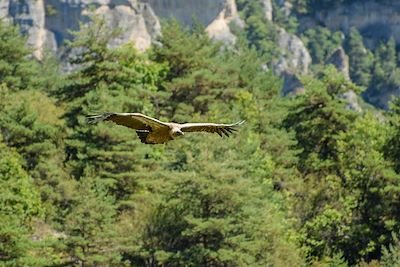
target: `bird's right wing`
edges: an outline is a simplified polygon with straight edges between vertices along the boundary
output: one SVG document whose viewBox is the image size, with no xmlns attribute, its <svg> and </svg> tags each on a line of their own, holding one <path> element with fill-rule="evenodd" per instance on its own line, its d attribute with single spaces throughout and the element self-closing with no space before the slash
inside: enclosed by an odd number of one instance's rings
<svg viewBox="0 0 400 267">
<path fill-rule="evenodd" d="M 158 129 L 166 127 L 166 128 L 170 127 L 167 124 L 156 119 L 151 117 L 149 117 L 140 113 L 104 113 L 102 114 L 92 115 L 87 117 L 87 121 L 92 124 L 101 121 L 111 121 L 119 125 L 121 125 L 137 130 L 150 130 L 154 131 Z"/>
<path fill-rule="evenodd" d="M 204 123 L 189 123 L 181 124 L 181 128 L 180 126 L 182 132 L 203 132 L 216 133 L 222 137 L 222 133 L 228 137 L 233 131 L 236 131 L 235 127 L 239 126 L 244 123 L 244 121 L 240 121 L 233 124 L 226 124 Z"/>
</svg>

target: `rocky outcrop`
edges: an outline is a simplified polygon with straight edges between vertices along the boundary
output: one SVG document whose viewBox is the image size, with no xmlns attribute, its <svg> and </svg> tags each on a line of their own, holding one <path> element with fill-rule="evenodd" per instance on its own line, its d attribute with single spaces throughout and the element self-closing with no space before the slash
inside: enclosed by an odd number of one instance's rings
<svg viewBox="0 0 400 267">
<path fill-rule="evenodd" d="M 238 14 L 235 0 L 141 0 L 144 2 L 148 3 L 154 11 L 157 16 L 162 19 L 169 19 L 173 18 L 181 23 L 190 27 L 193 23 L 193 19 L 201 23 L 206 26 L 206 30 L 212 39 L 225 42 L 226 43 L 233 43 L 236 38 L 230 31 L 230 24 L 234 23 L 242 28 L 243 24 Z"/>
<path fill-rule="evenodd" d="M 278 4 L 283 14 L 287 17 L 289 17 L 292 12 L 293 5 L 291 1 L 289 0 L 278 0 Z"/>
<path fill-rule="evenodd" d="M 282 27 L 279 31 L 277 40 L 279 48 L 281 48 L 282 54 L 279 60 L 273 64 L 273 68 L 276 74 L 280 75 L 283 71 L 294 73 L 304 74 L 308 72 L 308 68 L 312 60 L 310 55 L 308 51 L 301 40 L 295 35 L 287 33 Z"/>
<path fill-rule="evenodd" d="M 400 2 L 389 0 L 364 0 L 362 1 L 351 1 L 352 3 L 345 3 L 337 4 L 328 9 L 319 11 L 313 14 L 300 19 L 300 31 L 305 30 L 316 25 L 320 25 L 325 26 L 335 32 L 339 30 L 347 34 L 353 26 L 360 32 L 363 37 L 364 45 L 372 50 L 383 41 L 387 41 L 390 38 L 394 38 L 398 47 L 400 44 Z M 367 102 L 371 103 L 375 106 L 382 108 L 387 109 L 390 101 L 395 97 L 400 96 L 400 88 L 393 88 L 377 92 L 373 90 L 368 90 L 363 93 L 363 97 Z"/>
<path fill-rule="evenodd" d="M 313 16 L 316 20 L 334 31 L 340 30 L 346 33 L 353 27 L 357 28 L 364 37 L 368 47 L 373 47 L 382 40 L 386 40 L 392 36 L 393 36 L 398 44 L 400 44 L 400 1 L 380 0 L 364 0 L 362 1 L 355 1 L 350 4 L 343 4 L 337 5 L 327 10 L 322 10 L 318 12 Z"/>
<path fill-rule="evenodd" d="M 271 0 L 261 0 L 261 4 L 263 8 L 265 16 L 265 17 L 268 21 L 272 21 L 273 11 L 272 3 Z"/>
<path fill-rule="evenodd" d="M 244 25 L 243 21 L 240 18 L 238 14 L 236 4 L 234 0 L 227 0 L 223 9 L 219 14 L 217 18 L 211 22 L 206 29 L 206 31 L 211 38 L 217 41 L 222 41 L 228 44 L 232 44 L 236 41 L 236 36 L 231 32 L 230 28 L 230 24 L 233 23 L 242 28 Z"/>
<path fill-rule="evenodd" d="M 284 78 L 284 82 L 282 90 L 283 94 L 287 94 L 299 91 L 301 91 L 302 86 L 298 77 L 299 75 L 303 75 L 308 73 L 308 69 L 312 61 L 311 57 L 308 51 L 303 43 L 300 38 L 293 34 L 289 34 L 282 27 L 279 31 L 277 41 L 278 45 L 281 49 L 281 54 L 278 60 L 272 64 L 272 68 L 274 73 Z"/>
<path fill-rule="evenodd" d="M 284 81 L 282 91 L 283 94 L 301 93 L 304 89 L 300 81 L 299 76 L 307 74 L 309 66 L 312 62 L 311 56 L 301 39 L 294 34 L 289 33 L 283 28 L 276 26 L 278 31 L 276 41 L 279 48 L 280 46 L 280 54 L 277 61 L 271 62 L 272 71 L 277 75 L 283 78 Z M 266 20 L 273 22 L 273 6 L 271 0 L 259 0 L 264 12 Z M 285 16 L 289 16 L 292 9 L 292 5 L 290 1 L 282 0 L 278 0 L 276 3 L 278 9 L 279 7 Z"/>
<path fill-rule="evenodd" d="M 358 100 L 359 98 L 357 94 L 352 90 L 349 90 L 341 95 L 341 96 L 345 101 L 347 103 L 346 106 L 347 108 L 358 112 L 362 112 L 362 109 L 360 105 Z"/>
<path fill-rule="evenodd" d="M 19 25 L 22 32 L 28 36 L 28 42 L 34 49 L 34 55 L 39 58 L 43 56 L 43 51 L 47 49 L 56 52 L 59 47 L 63 45 L 64 41 L 72 38 L 70 31 L 75 31 L 79 29 L 79 22 L 88 22 L 88 14 L 93 12 L 102 15 L 111 27 L 120 27 L 123 33 L 122 36 L 114 40 L 111 45 L 119 45 L 126 42 L 134 42 L 136 46 L 139 50 L 144 50 L 149 47 L 151 43 L 160 32 L 160 27 L 158 19 L 151 8 L 148 4 L 135 1 L 121 0 L 2 0 L 0 6 L 0 17 L 4 17 Z"/>
<path fill-rule="evenodd" d="M 343 48 L 344 47 L 339 47 L 338 49 L 334 51 L 330 57 L 326 60 L 325 64 L 329 65 L 330 64 L 334 66 L 338 71 L 342 73 L 347 80 L 350 80 L 349 73 L 349 58 L 346 54 Z M 359 112 L 363 111 L 362 110 L 358 100 L 358 95 L 352 90 L 350 90 L 340 95 L 342 96 L 340 97 L 347 103 L 346 106 L 349 109 Z"/>
<path fill-rule="evenodd" d="M 280 75 L 283 77 L 283 81 L 282 94 L 285 95 L 295 95 L 304 93 L 304 87 L 299 78 L 296 74 L 288 72 L 284 72 Z"/>
<path fill-rule="evenodd" d="M 110 46 L 117 46 L 129 42 L 134 43 L 138 50 L 144 51 L 155 41 L 160 32 L 160 19 L 176 18 L 179 22 L 189 26 L 193 24 L 193 18 L 207 26 L 206 31 L 212 39 L 229 44 L 234 44 L 236 37 L 229 28 L 233 24 L 240 27 L 244 27 L 244 22 L 240 19 L 237 9 L 235 0 L 2 0 L 0 4 L 0 17 L 4 17 L 19 25 L 23 33 L 27 34 L 29 43 L 34 49 L 34 55 L 40 59 L 46 49 L 61 54 L 64 42 L 73 38 L 70 32 L 79 30 L 79 22 L 88 23 L 89 15 L 94 13 L 103 17 L 110 28 L 121 28 L 121 35 L 111 41 Z M 272 63 L 272 68 L 276 74 L 285 78 L 283 92 L 288 93 L 297 90 L 301 87 L 297 76 L 307 73 L 311 58 L 301 40 L 295 35 L 287 33 L 284 29 L 279 29 L 277 41 L 282 53 L 278 61 Z M 272 22 L 272 0 L 260 0 L 264 10 L 266 19 Z M 290 1 L 279 1 L 278 5 L 288 16 L 291 8 Z M 67 71 L 71 70 L 71 66 L 64 62 L 63 70 Z"/>
<path fill-rule="evenodd" d="M 134 42 L 137 48 L 142 51 L 148 48 L 160 32 L 159 18 L 175 18 L 183 24 L 191 26 L 193 17 L 207 26 L 207 31 L 213 39 L 230 43 L 234 42 L 235 37 L 230 31 L 229 24 L 234 23 L 243 27 L 243 22 L 241 21 L 237 12 L 235 0 L 1 0 L 0 5 L 0 18 L 5 18 L 20 26 L 21 31 L 28 36 L 28 42 L 34 49 L 34 55 L 40 59 L 43 55 L 44 50 L 57 51 L 68 40 L 72 38 L 70 31 L 78 31 L 80 22 L 86 23 L 89 19 L 88 15 L 94 12 L 104 17 L 109 26 L 121 28 L 123 34 L 118 38 L 112 41 L 110 45 L 114 46 L 129 42 Z"/>
<path fill-rule="evenodd" d="M 167 19 L 174 18 L 184 25 L 192 25 L 194 18 L 201 23 L 206 26 L 212 23 L 224 8 L 228 2 L 227 0 L 140 0 L 140 2 L 144 2 L 149 4 L 154 11 L 157 16 L 162 19 Z"/>
<path fill-rule="evenodd" d="M 18 1 L 1 1 L 0 8 L 0 18 L 5 18 L 19 25 L 22 33 L 28 36 L 27 42 L 34 50 L 34 55 L 39 58 L 42 57 L 44 48 L 55 51 L 57 47 L 54 34 L 45 28 L 45 9 L 44 0 Z"/>
<path fill-rule="evenodd" d="M 130 42 L 134 43 L 136 47 L 139 51 L 143 51 L 147 49 L 155 38 L 160 32 L 161 28 L 158 19 L 148 4 L 137 4 L 136 6 L 120 5 L 113 6 L 107 5 L 102 5 L 93 12 L 104 17 L 110 28 L 122 28 L 121 35 L 111 41 L 110 45 L 114 47 L 119 46 L 125 43 Z"/>
<path fill-rule="evenodd" d="M 341 47 L 340 47 L 334 52 L 333 52 L 331 56 L 326 60 L 326 64 L 332 64 L 339 72 L 343 73 L 347 80 L 348 79 L 349 81 L 349 58 L 345 53 L 344 49 Z"/>
<path fill-rule="evenodd" d="M 281 54 L 278 60 L 272 63 L 272 67 L 275 73 L 278 75 L 286 76 L 288 73 L 305 74 L 308 72 L 308 68 L 312 61 L 311 57 L 307 49 L 302 41 L 299 37 L 294 34 L 289 33 L 283 28 L 278 28 L 277 44 L 281 49 Z M 263 8 L 265 14 L 265 18 L 269 21 L 273 21 L 273 8 L 271 0 L 260 0 L 261 5 Z M 278 0 L 277 5 L 281 10 L 285 16 L 289 16 L 292 9 L 292 5 L 290 1 L 284 0 Z"/>
</svg>

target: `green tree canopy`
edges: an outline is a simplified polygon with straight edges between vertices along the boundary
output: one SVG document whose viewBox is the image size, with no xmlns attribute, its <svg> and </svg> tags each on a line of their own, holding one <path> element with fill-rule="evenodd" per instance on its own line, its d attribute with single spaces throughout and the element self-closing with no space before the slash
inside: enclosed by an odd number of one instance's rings
<svg viewBox="0 0 400 267">
<path fill-rule="evenodd" d="M 0 260 L 7 266 L 18 266 L 23 265 L 25 261 L 29 258 L 30 241 L 28 236 L 30 229 L 28 226 L 33 217 L 40 215 L 42 211 L 40 197 L 32 179 L 24 170 L 21 165 L 21 157 L 13 150 L 4 145 L 0 140 L 0 241 Z"/>
<path fill-rule="evenodd" d="M 353 81 L 357 84 L 366 87 L 368 87 L 371 80 L 372 74 L 371 76 L 373 61 L 373 55 L 370 51 L 366 49 L 363 42 L 363 38 L 356 28 L 351 28 L 349 35 L 346 41 L 346 50 L 349 56 L 350 76 Z"/>
<path fill-rule="evenodd" d="M 26 47 L 26 38 L 21 37 L 18 28 L 13 26 L 6 22 L 0 20 L 0 79 L 1 83 L 5 83 L 11 90 L 31 89 L 36 87 L 38 85 L 39 63 L 31 59 L 32 50 Z"/>
</svg>

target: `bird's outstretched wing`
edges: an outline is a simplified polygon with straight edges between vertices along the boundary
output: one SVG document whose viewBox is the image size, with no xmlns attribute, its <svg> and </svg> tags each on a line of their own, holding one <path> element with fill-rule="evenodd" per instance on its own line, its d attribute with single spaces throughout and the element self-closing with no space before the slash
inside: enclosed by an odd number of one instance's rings
<svg viewBox="0 0 400 267">
<path fill-rule="evenodd" d="M 160 128 L 169 127 L 167 124 L 151 117 L 149 117 L 140 113 L 105 113 L 101 114 L 93 115 L 87 117 L 87 121 L 92 124 L 101 121 L 111 121 L 117 124 L 125 126 L 136 130 L 140 130 L 155 131 Z"/>
<path fill-rule="evenodd" d="M 203 132 L 216 133 L 222 137 L 222 134 L 226 135 L 227 137 L 236 130 L 235 127 L 239 126 L 244 123 L 244 121 L 240 121 L 233 124 L 226 124 L 204 123 L 189 123 L 181 124 L 180 128 L 182 132 Z"/>
</svg>

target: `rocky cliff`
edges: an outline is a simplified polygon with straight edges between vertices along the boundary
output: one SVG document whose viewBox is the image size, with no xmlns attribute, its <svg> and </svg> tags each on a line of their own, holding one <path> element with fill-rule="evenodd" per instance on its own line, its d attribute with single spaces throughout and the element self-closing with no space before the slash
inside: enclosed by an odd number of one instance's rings
<svg viewBox="0 0 400 267">
<path fill-rule="evenodd" d="M 70 31 L 78 31 L 80 22 L 84 23 L 88 21 L 88 14 L 92 12 L 103 15 L 110 26 L 122 28 L 124 34 L 110 45 L 118 45 L 122 43 L 132 41 L 141 52 L 148 48 L 160 31 L 160 19 L 175 17 L 181 24 L 192 25 L 192 19 L 195 18 L 205 25 L 210 25 L 207 30 L 212 37 L 218 40 L 233 42 L 235 38 L 229 29 L 229 23 L 234 21 L 240 24 L 240 20 L 236 8 L 235 0 L 144 0 L 140 1 L 136 0 L 1 0 L 0 5 L 0 18 L 5 18 L 20 26 L 21 32 L 28 36 L 28 43 L 34 48 L 36 57 L 41 58 L 44 50 L 48 49 L 55 52 L 68 40 L 72 37 Z"/>
<path fill-rule="evenodd" d="M 111 26 L 122 28 L 124 34 L 110 45 L 119 45 L 125 42 L 134 42 L 137 48 L 142 51 L 148 48 L 160 31 L 160 19 L 174 18 L 186 25 L 191 25 L 193 16 L 207 27 L 207 32 L 213 39 L 223 41 L 227 43 L 233 43 L 236 38 L 230 31 L 230 24 L 234 23 L 240 27 L 244 26 L 238 14 L 235 0 L 93 0 L 2 0 L 0 4 L 0 17 L 7 18 L 20 26 L 22 32 L 28 35 L 28 43 L 34 48 L 36 57 L 41 58 L 45 49 L 55 52 L 68 40 L 72 38 L 70 31 L 78 30 L 80 22 L 87 23 L 89 11 L 103 15 Z M 308 66 L 312 62 L 307 50 L 300 39 L 296 36 L 280 29 L 278 39 L 279 46 L 283 48 L 281 59 L 273 64 L 274 70 L 277 74 L 288 73 L 307 73 Z M 271 0 L 261 0 L 266 19 L 272 21 L 272 5 Z M 282 1 L 281 5 L 288 14 L 288 5 L 286 1 Z"/>
<path fill-rule="evenodd" d="M 235 0 L 0 0 L 0 18 L 7 19 L 20 26 L 20 31 L 28 36 L 28 42 L 34 49 L 34 55 L 40 59 L 44 51 L 49 50 L 59 54 L 65 41 L 72 38 L 70 31 L 78 31 L 80 22 L 84 23 L 88 21 L 88 14 L 92 12 L 103 15 L 110 26 L 122 28 L 123 35 L 111 43 L 112 47 L 128 42 L 133 42 L 140 51 L 146 50 L 156 38 L 160 32 L 160 20 L 168 18 L 174 18 L 186 25 L 192 25 L 192 19 L 195 18 L 206 26 L 206 30 L 212 38 L 230 44 L 235 43 L 236 37 L 230 30 L 230 25 L 234 23 L 241 28 L 245 26 L 238 14 Z M 368 47 L 373 47 L 378 43 L 393 36 L 400 45 L 400 2 L 385 0 L 351 1 L 351 4 L 338 4 L 327 10 L 318 10 L 305 16 L 299 17 L 299 31 L 319 25 L 325 26 L 333 30 L 340 30 L 347 33 L 351 27 L 355 27 L 361 32 Z M 283 92 L 288 93 L 301 89 L 297 75 L 306 74 L 312 61 L 308 51 L 300 38 L 294 34 L 289 33 L 283 28 L 279 28 L 276 41 L 281 50 L 280 58 L 275 62 L 270 62 L 274 72 L 285 79 Z M 293 15 L 291 0 L 275 0 L 275 6 L 272 0 L 259 0 L 266 20 L 274 22 L 274 8 L 279 8 L 282 15 L 287 16 Z M 344 57 L 343 50 L 338 50 L 338 57 Z M 348 68 L 343 71 L 348 75 Z"/>
<path fill-rule="evenodd" d="M 351 27 L 357 28 L 363 36 L 368 47 L 373 47 L 381 41 L 386 40 L 392 37 L 396 40 L 397 44 L 400 44 L 400 1 L 386 0 L 365 0 L 361 1 L 357 1 L 347 4 L 336 5 L 328 10 L 321 10 L 312 15 L 316 22 L 325 26 L 334 31 L 339 30 L 345 33 L 348 33 Z"/>
<path fill-rule="evenodd" d="M 71 38 L 69 31 L 78 29 L 80 21 L 84 23 L 88 19 L 87 14 L 88 10 L 94 10 L 105 15 L 111 25 L 123 28 L 125 34 L 115 44 L 128 41 L 134 41 L 139 50 L 145 50 L 159 32 L 160 28 L 159 19 L 174 17 L 183 24 L 191 25 L 193 16 L 209 28 L 207 29 L 211 36 L 216 39 L 232 42 L 235 38 L 230 31 L 228 25 L 233 21 L 243 26 L 237 14 L 235 0 L 1 0 L 0 5 L 0 18 L 7 18 L 20 26 L 22 32 L 29 36 L 28 42 L 36 49 L 35 55 L 40 57 L 44 48 L 56 51 L 63 43 L 67 39 Z M 387 39 L 392 35 L 400 44 L 400 2 L 385 0 L 367 0 L 365 1 L 354 1 L 350 4 L 338 4 L 328 10 L 320 10 L 301 19 L 300 28 L 307 28 L 321 24 L 333 30 L 348 32 L 351 27 L 355 27 L 362 33 L 368 44 L 372 46 L 383 39 Z M 271 0 L 260 0 L 264 9 L 266 18 L 271 21 L 273 16 Z M 286 15 L 290 15 L 291 0 L 278 0 L 278 4 Z"/>
<path fill-rule="evenodd" d="M 124 42 L 133 41 L 139 50 L 144 50 L 148 47 L 159 32 L 160 26 L 158 18 L 148 3 L 124 0 L 2 0 L 0 3 L 0 17 L 7 18 L 20 26 L 21 32 L 28 35 L 28 42 L 35 50 L 34 55 L 40 59 L 44 50 L 48 49 L 55 52 L 64 44 L 65 40 L 71 39 L 71 35 L 70 30 L 75 31 L 79 29 L 79 22 L 84 23 L 88 21 L 88 13 L 93 12 L 104 15 L 108 23 L 114 27 L 119 27 L 123 29 L 123 34 L 120 39 L 114 40 L 113 45 L 118 45 Z"/>
<path fill-rule="evenodd" d="M 207 31 L 213 39 L 223 41 L 227 43 L 233 43 L 236 37 L 230 32 L 230 24 L 234 23 L 240 27 L 244 26 L 238 14 L 235 0 L 2 0 L 0 4 L 0 17 L 5 18 L 20 26 L 21 32 L 28 36 L 28 43 L 34 48 L 36 57 L 41 58 L 45 49 L 56 52 L 68 40 L 72 38 L 70 31 L 78 31 L 80 22 L 84 23 L 88 21 L 88 13 L 93 12 L 103 15 L 110 26 L 122 28 L 123 34 L 119 39 L 114 41 L 112 45 L 118 45 L 125 42 L 134 42 L 137 48 L 142 51 L 148 48 L 160 31 L 160 19 L 176 18 L 180 22 L 186 25 L 192 25 L 192 19 L 195 18 L 202 23 L 207 26 Z M 298 65 L 303 69 L 308 67 L 304 64 L 307 59 L 301 60 L 298 56 L 304 55 L 304 49 L 295 49 L 296 59 L 285 56 L 285 60 L 279 63 L 280 68 L 287 66 L 294 69 Z M 282 29 L 280 40 L 286 48 L 294 47 L 301 41 L 294 36 L 289 35 Z M 262 0 L 263 5 L 267 19 L 272 21 L 272 7 L 271 0 Z M 289 50 L 287 55 L 292 54 Z"/>
</svg>

